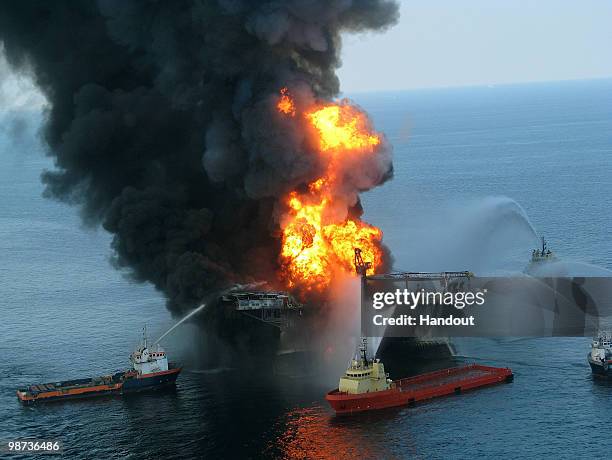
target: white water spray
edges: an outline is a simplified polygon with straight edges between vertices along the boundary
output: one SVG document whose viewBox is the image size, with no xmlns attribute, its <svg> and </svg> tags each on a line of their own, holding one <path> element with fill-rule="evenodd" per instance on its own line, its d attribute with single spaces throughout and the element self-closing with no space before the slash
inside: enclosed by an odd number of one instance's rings
<svg viewBox="0 0 612 460">
<path fill-rule="evenodd" d="M 189 319 L 204 309 L 207 305 L 207 303 L 203 303 L 198 307 L 190 312 L 184 317 L 175 324 L 154 342 L 156 344 L 169 334 L 175 329 Z M 255 282 L 257 283 L 243 284 L 237 284 L 228 289 L 225 290 L 218 294 L 219 297 L 223 295 L 236 290 L 240 290 L 254 288 L 266 284 L 266 282 Z"/>
<path fill-rule="evenodd" d="M 193 316 L 205 308 L 207 304 L 203 302 L 200 306 L 193 310 L 179 321 L 175 324 L 161 336 L 156 340 L 155 344 L 156 344 L 162 340 L 163 338 L 169 334 L 180 325 Z"/>
</svg>

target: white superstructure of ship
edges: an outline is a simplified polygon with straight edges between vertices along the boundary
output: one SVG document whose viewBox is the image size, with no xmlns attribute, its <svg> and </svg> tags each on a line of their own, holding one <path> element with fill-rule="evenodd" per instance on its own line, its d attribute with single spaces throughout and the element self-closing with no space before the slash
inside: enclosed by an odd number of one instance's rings
<svg viewBox="0 0 612 460">
<path fill-rule="evenodd" d="M 607 332 L 602 331 L 594 338 L 591 344 L 591 350 L 587 357 L 592 370 L 593 374 L 603 376 L 612 377 L 612 332 L 607 331 Z"/>
<path fill-rule="evenodd" d="M 532 252 L 531 263 L 536 264 L 553 261 L 557 259 L 556 255 L 547 247 L 547 243 L 544 237 L 541 238 L 542 245 L 541 249 L 534 249 Z"/>
<path fill-rule="evenodd" d="M 145 326 L 143 330 L 143 335 L 140 344 L 130 356 L 130 360 L 135 371 L 140 375 L 144 375 L 167 371 L 169 370 L 168 360 L 165 352 L 161 346 L 157 343 L 152 346 L 149 346 Z"/>
</svg>

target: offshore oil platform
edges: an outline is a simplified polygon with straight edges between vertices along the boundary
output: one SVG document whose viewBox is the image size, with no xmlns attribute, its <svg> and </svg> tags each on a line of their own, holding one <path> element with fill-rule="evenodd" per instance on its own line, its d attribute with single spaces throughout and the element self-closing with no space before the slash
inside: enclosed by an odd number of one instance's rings
<svg viewBox="0 0 612 460">
<path fill-rule="evenodd" d="M 228 317 L 234 317 L 236 320 L 242 316 L 282 329 L 289 326 L 296 314 L 301 317 L 303 306 L 294 299 L 291 295 L 286 292 L 280 291 L 240 291 L 225 294 L 221 298 L 222 303 L 227 309 Z"/>
<path fill-rule="evenodd" d="M 206 321 L 215 333 L 210 340 L 220 340 L 226 348 L 233 350 L 232 357 L 239 360 L 248 355 L 249 363 L 273 362 L 275 373 L 293 376 L 317 373 L 315 357 L 323 352 L 313 340 L 313 331 L 318 330 L 319 309 L 301 303 L 286 291 L 247 290 L 228 292 L 220 296 Z M 397 378 L 425 370 L 441 368 L 452 359 L 454 352 L 452 344 L 444 338 L 383 337 L 378 347 L 376 358 L 384 360 L 390 370 L 392 377 Z M 371 263 L 363 260 L 361 249 L 354 248 L 354 264 L 356 273 L 360 276 L 362 296 L 369 283 L 382 281 L 401 284 L 406 287 L 411 283 L 417 283 L 416 289 L 430 287 L 445 290 L 455 283 L 468 280 L 472 275 L 469 271 L 449 272 L 401 272 L 382 274 L 367 274 L 371 267 Z M 207 349 L 218 350 L 220 344 L 208 344 Z"/>
<path fill-rule="evenodd" d="M 392 337 L 386 336 L 381 339 L 375 358 L 385 362 L 392 378 L 399 378 L 427 370 L 434 370 L 443 367 L 451 361 L 455 353 L 454 347 L 447 338 L 435 337 Z M 468 271 L 428 272 L 398 272 L 383 274 L 366 274 L 371 267 L 370 262 L 364 261 L 359 248 L 354 248 L 355 256 L 354 261 L 356 273 L 360 275 L 361 283 L 362 304 L 369 283 L 384 282 L 398 283 L 409 289 L 411 283 L 416 283 L 415 290 L 422 288 L 436 289 L 444 291 L 468 280 L 474 275 Z"/>
</svg>

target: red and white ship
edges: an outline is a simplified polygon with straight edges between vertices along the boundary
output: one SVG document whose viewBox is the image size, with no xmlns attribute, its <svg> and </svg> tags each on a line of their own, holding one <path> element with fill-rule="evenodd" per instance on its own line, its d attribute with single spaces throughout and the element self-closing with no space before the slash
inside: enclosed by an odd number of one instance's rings
<svg viewBox="0 0 612 460">
<path fill-rule="evenodd" d="M 459 394 L 464 391 L 499 383 L 513 381 L 513 372 L 508 368 L 500 368 L 473 364 L 461 367 L 449 368 L 394 381 L 389 379 L 383 364 L 378 360 L 369 360 L 367 356 L 367 340 L 363 338 L 359 353 L 350 363 L 345 373 L 340 379 L 338 388 L 327 393 L 326 399 L 333 409 L 339 414 L 349 414 L 404 405 L 410 405 L 420 401 L 452 394 Z"/>
</svg>

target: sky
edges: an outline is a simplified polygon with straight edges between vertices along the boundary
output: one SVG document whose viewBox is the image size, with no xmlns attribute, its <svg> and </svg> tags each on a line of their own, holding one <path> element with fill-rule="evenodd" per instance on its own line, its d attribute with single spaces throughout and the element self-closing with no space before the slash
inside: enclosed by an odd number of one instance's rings
<svg viewBox="0 0 612 460">
<path fill-rule="evenodd" d="M 342 91 L 346 93 L 369 91 L 483 85 L 612 77 L 612 0 L 401 0 L 401 17 L 398 24 L 385 32 L 344 36 L 343 64 L 338 73 Z M 0 111 L 22 108 L 38 109 L 44 104 L 44 99 L 27 77 L 10 75 L 3 58 L 0 44 Z"/>
<path fill-rule="evenodd" d="M 42 95 L 28 76 L 23 75 L 13 72 L 9 67 L 4 56 L 2 44 L 0 42 L 0 116 L 4 111 L 19 110 L 39 110 L 45 102 Z"/>
<path fill-rule="evenodd" d="M 343 65 L 339 71 L 342 90 L 347 93 L 366 91 L 503 84 L 542 81 L 586 79 L 612 77 L 612 0 L 402 0 L 401 5 L 401 17 L 398 24 L 382 34 L 345 35 L 342 57 Z"/>
</svg>

